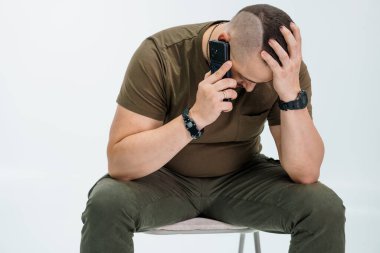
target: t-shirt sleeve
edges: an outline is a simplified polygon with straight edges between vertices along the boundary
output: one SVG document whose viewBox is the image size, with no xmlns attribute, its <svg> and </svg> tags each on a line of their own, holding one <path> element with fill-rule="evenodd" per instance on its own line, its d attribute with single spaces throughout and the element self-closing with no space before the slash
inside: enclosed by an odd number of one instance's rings
<svg viewBox="0 0 380 253">
<path fill-rule="evenodd" d="M 300 69 L 299 77 L 301 89 L 306 90 L 308 98 L 308 102 L 307 109 L 311 117 L 312 117 L 312 108 L 311 97 L 312 95 L 311 80 L 306 64 L 302 61 Z M 278 105 L 278 100 L 276 100 L 271 109 L 269 113 L 267 118 L 269 126 L 280 125 L 281 123 L 280 113 L 280 109 Z"/>
<path fill-rule="evenodd" d="M 158 120 L 163 121 L 166 114 L 166 99 L 165 94 L 163 73 L 164 69 L 162 60 L 158 49 L 152 39 L 146 38 L 141 44 L 135 52 L 132 57 L 127 68 L 118 96 L 116 102 L 125 108 L 139 114 Z"/>
</svg>

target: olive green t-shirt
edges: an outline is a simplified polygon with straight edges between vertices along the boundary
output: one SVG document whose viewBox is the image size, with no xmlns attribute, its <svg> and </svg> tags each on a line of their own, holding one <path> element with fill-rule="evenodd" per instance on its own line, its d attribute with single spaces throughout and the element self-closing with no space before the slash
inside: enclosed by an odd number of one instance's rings
<svg viewBox="0 0 380 253">
<path fill-rule="evenodd" d="M 186 107 L 191 108 L 195 102 L 198 85 L 204 78 L 205 73 L 209 72 L 209 67 L 202 54 L 202 38 L 205 31 L 209 26 L 223 21 L 214 21 L 180 26 L 167 29 L 150 36 L 143 41 L 130 60 L 117 100 L 118 104 L 134 112 L 166 123 L 179 116 Z M 264 128 L 264 124 L 267 119 L 270 126 L 280 125 L 280 112 L 277 102 L 278 96 L 273 87 L 271 82 L 266 83 L 258 83 L 252 92 L 245 92 L 245 88 L 239 89 L 239 97 L 233 101 L 233 110 L 229 112 L 223 112 L 217 120 L 204 128 L 204 133 L 201 138 L 192 141 L 167 163 L 165 167 L 183 175 L 197 177 L 205 177 L 220 176 L 238 169 L 251 159 L 253 155 L 261 151 L 260 135 Z M 302 63 L 300 74 L 301 88 L 307 91 L 310 102 L 311 94 L 311 84 L 306 65 Z M 308 109 L 311 116 L 311 103 L 309 103 Z"/>
</svg>

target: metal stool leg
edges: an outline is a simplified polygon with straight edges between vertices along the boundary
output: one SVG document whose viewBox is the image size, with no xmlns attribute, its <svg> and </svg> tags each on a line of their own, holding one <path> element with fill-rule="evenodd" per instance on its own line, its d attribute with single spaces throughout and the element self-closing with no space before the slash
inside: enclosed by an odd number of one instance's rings
<svg viewBox="0 0 380 253">
<path fill-rule="evenodd" d="M 254 237 L 254 243 L 255 249 L 255 253 L 261 253 L 261 249 L 260 242 L 259 232 L 257 231 L 253 233 Z"/>
<path fill-rule="evenodd" d="M 245 241 L 245 233 L 240 233 L 239 248 L 239 249 L 238 253 L 243 253 Z"/>
</svg>

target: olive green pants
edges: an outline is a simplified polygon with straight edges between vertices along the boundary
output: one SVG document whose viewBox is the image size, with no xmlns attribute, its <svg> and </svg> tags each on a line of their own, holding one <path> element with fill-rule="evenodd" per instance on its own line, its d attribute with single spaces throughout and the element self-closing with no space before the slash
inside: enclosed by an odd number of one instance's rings
<svg viewBox="0 0 380 253">
<path fill-rule="evenodd" d="M 83 223 L 80 253 L 102 253 L 106 252 L 119 253 L 132 253 L 134 249 L 132 237 L 135 232 L 145 231 L 151 228 L 166 225 L 199 216 L 211 218 L 232 224 L 251 227 L 266 232 L 291 234 L 291 239 L 289 252 L 316 253 L 340 253 L 345 251 L 345 208 L 340 198 L 329 188 L 320 182 L 307 185 L 294 183 L 285 172 L 278 161 L 263 155 L 258 155 L 239 170 L 230 173 L 219 177 L 209 177 L 205 178 L 187 177 L 164 168 L 142 178 L 125 182 L 114 179 L 107 174 L 100 178 L 89 191 L 87 204 L 81 218 Z"/>
</svg>

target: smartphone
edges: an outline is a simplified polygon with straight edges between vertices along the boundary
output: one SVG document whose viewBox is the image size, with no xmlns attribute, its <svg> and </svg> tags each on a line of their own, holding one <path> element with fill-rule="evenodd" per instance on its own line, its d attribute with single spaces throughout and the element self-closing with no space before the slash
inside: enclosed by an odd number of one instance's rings
<svg viewBox="0 0 380 253">
<path fill-rule="evenodd" d="M 230 59 L 230 47 L 228 42 L 216 40 L 210 40 L 209 43 L 210 66 L 211 73 L 213 73 L 217 71 L 224 63 Z M 225 78 L 231 78 L 232 74 L 231 70 L 230 70 L 222 77 Z M 230 98 L 222 100 L 225 101 L 231 102 L 233 100 Z"/>
<path fill-rule="evenodd" d="M 210 66 L 211 73 L 213 73 L 217 71 L 226 61 L 230 60 L 230 47 L 228 42 L 216 40 L 210 40 L 209 43 Z M 225 78 L 231 78 L 232 74 L 231 70 L 230 70 L 222 77 Z"/>
</svg>

